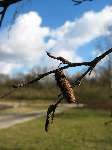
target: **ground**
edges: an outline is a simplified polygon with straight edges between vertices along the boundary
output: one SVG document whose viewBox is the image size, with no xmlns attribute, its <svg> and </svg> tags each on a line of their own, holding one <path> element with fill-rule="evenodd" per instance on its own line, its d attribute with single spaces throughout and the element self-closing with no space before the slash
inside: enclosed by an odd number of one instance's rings
<svg viewBox="0 0 112 150">
<path fill-rule="evenodd" d="M 112 148 L 112 124 L 105 126 L 104 122 L 110 120 L 109 112 L 107 111 L 99 110 L 95 110 L 83 108 L 79 109 L 73 108 L 68 109 L 68 110 L 56 115 L 55 118 L 53 125 L 49 128 L 49 132 L 47 134 L 44 129 L 45 117 L 41 117 L 37 119 L 34 119 L 30 121 L 20 124 L 14 126 L 6 129 L 1 129 L 0 132 L 0 150 L 41 150 L 39 149 L 46 150 L 53 150 L 57 149 L 62 150 L 111 150 Z"/>
</svg>

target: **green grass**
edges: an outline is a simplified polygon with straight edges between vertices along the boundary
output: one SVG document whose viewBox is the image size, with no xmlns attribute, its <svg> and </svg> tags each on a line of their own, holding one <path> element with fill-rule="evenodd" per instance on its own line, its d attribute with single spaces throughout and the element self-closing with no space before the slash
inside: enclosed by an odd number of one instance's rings
<svg viewBox="0 0 112 150">
<path fill-rule="evenodd" d="M 14 100 L 16 101 L 10 101 L 12 100 L 8 101 L 10 100 L 7 101 L 3 100 L 5 101 L 0 101 L 0 104 L 4 104 L 8 106 L 9 104 L 9 106 L 13 106 L 15 107 L 5 109 L 1 109 L 0 111 L 0 115 L 12 113 L 15 113 L 22 114 L 20 113 L 24 114 L 22 113 L 32 112 L 40 110 L 47 110 L 48 106 L 53 102 L 49 101 L 43 101 L 41 100 L 35 101 L 35 104 L 34 101 L 21 101 L 21 102 Z"/>
<path fill-rule="evenodd" d="M 104 126 L 104 122 L 110 119 L 109 116 L 108 112 L 104 111 L 93 110 L 87 109 L 72 109 L 70 110 L 56 115 L 54 122 L 54 123 L 50 128 L 48 133 L 45 133 L 44 128 L 44 124 L 45 118 L 39 118 L 22 124 L 16 125 L 13 127 L 6 129 L 4 129 L 0 130 L 0 150 L 53 150 L 111 150 L 112 148 L 112 125 Z"/>
</svg>

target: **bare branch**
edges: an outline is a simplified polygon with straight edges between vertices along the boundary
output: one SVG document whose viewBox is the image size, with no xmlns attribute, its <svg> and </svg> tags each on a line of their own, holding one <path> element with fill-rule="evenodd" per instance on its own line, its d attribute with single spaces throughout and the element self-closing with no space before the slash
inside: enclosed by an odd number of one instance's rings
<svg viewBox="0 0 112 150">
<path fill-rule="evenodd" d="M 51 74 L 53 74 L 58 70 L 63 70 L 67 69 L 71 67 L 83 66 L 87 66 L 89 67 L 85 73 L 74 82 L 74 85 L 78 85 L 77 84 L 79 85 L 80 81 L 83 79 L 86 74 L 92 71 L 97 64 L 98 63 L 106 56 L 111 53 L 112 53 L 112 48 L 111 48 L 105 52 L 98 57 L 97 57 L 91 61 L 87 62 L 77 63 L 70 63 L 72 62 L 67 61 L 65 62 L 69 62 L 69 63 L 64 66 L 61 67 L 47 72 L 42 74 L 40 74 L 35 78 L 29 81 L 24 82 L 12 85 L 12 88 L 16 89 L 19 88 L 27 86 L 34 83 L 47 76 Z M 57 58 L 51 55 L 48 56 L 52 56 L 52 58 L 56 59 L 58 60 L 60 59 L 57 59 Z M 7 91 L 4 95 L 4 96 L 7 95 Z M 63 60 L 65 60 L 64 57 Z M 3 98 L 3 95 L 2 96 Z"/>
<path fill-rule="evenodd" d="M 0 19 L 0 28 L 2 23 L 2 22 L 6 12 L 7 8 L 6 6 L 1 13 L 0 11 L 1 18 Z"/>
<path fill-rule="evenodd" d="M 24 87 L 34 83 L 47 76 L 54 73 L 56 76 L 57 72 L 62 72 L 62 70 L 67 69 L 70 67 L 84 66 L 88 66 L 88 69 L 73 83 L 74 87 L 76 85 L 80 85 L 81 80 L 84 78 L 87 73 L 91 73 L 94 68 L 103 58 L 111 53 L 112 53 L 112 48 L 111 48 L 105 52 L 91 61 L 87 62 L 77 63 L 72 63 L 62 57 L 56 57 L 47 52 L 47 55 L 51 58 L 61 61 L 61 62 L 66 65 L 65 66 L 52 70 L 42 74 L 40 74 L 34 79 L 33 79 L 30 81 L 25 82 L 12 85 L 11 89 L 1 96 L 0 97 L 0 98 L 4 98 L 4 97 L 9 95 L 10 94 L 15 91 L 15 89 L 22 87 Z M 70 96 L 74 99 L 69 102 L 76 102 L 74 98 L 75 98 L 73 94 L 72 88 L 70 84 L 69 83 L 69 82 L 66 77 L 62 74 L 62 77 L 63 81 L 61 82 L 67 82 L 61 84 L 60 80 L 61 76 L 56 77 L 57 84 L 59 87 L 61 91 L 61 94 L 58 96 L 59 100 L 54 104 L 49 106 L 48 109 L 46 119 L 45 127 L 45 131 L 48 131 L 48 128 L 50 121 L 51 118 L 51 123 L 53 122 L 54 114 L 57 107 L 60 102 L 61 104 L 62 99 L 67 99 L 68 94 L 70 98 Z M 58 80 L 59 78 L 59 82 Z"/>
<path fill-rule="evenodd" d="M 90 1 L 90 2 L 94 0 L 72 0 L 74 3 L 74 5 L 78 5 L 86 1 Z"/>
<path fill-rule="evenodd" d="M 15 91 L 15 89 L 11 87 L 12 88 L 7 91 L 7 92 L 0 96 L 1 100 L 2 99 L 6 97 Z"/>
<path fill-rule="evenodd" d="M 1 17 L 0 20 L 0 26 L 1 26 L 3 19 L 5 15 L 6 11 L 9 6 L 19 2 L 23 0 L 3 0 L 1 1 L 0 2 L 0 7 L 4 9 L 0 12 Z"/>
<path fill-rule="evenodd" d="M 64 64 L 71 64 L 71 62 L 70 62 L 64 58 L 62 57 L 56 57 L 52 55 L 48 52 L 46 52 L 49 57 L 60 61 Z"/>
<path fill-rule="evenodd" d="M 81 82 L 81 81 L 89 72 L 89 76 L 93 70 L 98 63 L 106 56 L 112 52 L 112 48 L 111 48 L 99 56 L 94 59 L 94 60 L 90 62 L 90 67 L 77 79 L 73 84 L 74 86 L 77 85 L 79 86 Z"/>
<path fill-rule="evenodd" d="M 48 124 L 53 123 L 54 116 L 56 109 L 61 102 L 62 99 L 60 98 L 56 103 L 49 106 L 47 112 L 46 120 L 45 125 L 45 130 L 47 133 L 49 126 L 50 125 Z M 51 122 L 50 123 L 50 121 L 51 121 Z"/>
</svg>

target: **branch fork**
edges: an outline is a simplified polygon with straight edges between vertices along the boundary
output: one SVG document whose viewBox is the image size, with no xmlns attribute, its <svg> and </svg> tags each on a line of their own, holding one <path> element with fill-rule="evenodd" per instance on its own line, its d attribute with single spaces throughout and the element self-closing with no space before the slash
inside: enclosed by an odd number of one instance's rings
<svg viewBox="0 0 112 150">
<path fill-rule="evenodd" d="M 3 98 L 7 96 L 13 92 L 17 89 L 19 88 L 26 87 L 29 85 L 35 83 L 33 82 L 37 82 L 43 78 L 51 74 L 56 74 L 56 72 L 61 71 L 62 71 L 71 67 L 76 68 L 74 67 L 80 66 L 84 66 L 88 67 L 86 71 L 75 81 L 74 80 L 73 86 L 80 85 L 82 80 L 89 72 L 90 75 L 92 71 L 95 67 L 103 58 L 111 53 L 112 53 L 112 48 L 109 49 L 102 54 L 91 61 L 78 63 L 73 63 L 69 61 L 64 58 L 59 56 L 60 57 L 56 57 L 52 55 L 48 52 L 47 51 L 47 55 L 51 58 L 59 61 L 63 64 L 65 65 L 61 67 L 56 68 L 58 69 L 51 70 L 42 74 L 40 74 L 35 78 L 29 81 L 23 82 L 16 84 L 12 85 L 11 90 L 7 91 L 6 93 L 1 96 L 0 97 L 1 98 Z M 65 90 L 60 89 L 63 88 L 59 86 L 60 90 L 61 90 L 61 94 L 58 97 L 58 101 L 56 103 L 49 106 L 47 112 L 45 127 L 45 131 L 48 131 L 48 128 L 50 121 L 51 118 L 51 123 L 53 122 L 54 114 L 56 109 L 63 99 L 66 94 L 66 87 Z M 69 86 L 68 86 L 69 88 L 71 87 Z"/>
</svg>

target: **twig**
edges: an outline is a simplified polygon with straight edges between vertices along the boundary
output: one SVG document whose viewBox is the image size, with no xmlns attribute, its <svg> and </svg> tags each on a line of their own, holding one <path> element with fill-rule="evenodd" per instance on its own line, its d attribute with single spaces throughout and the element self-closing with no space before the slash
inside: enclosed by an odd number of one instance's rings
<svg viewBox="0 0 112 150">
<path fill-rule="evenodd" d="M 77 5 L 81 4 L 86 1 L 90 1 L 90 2 L 94 0 L 72 0 L 74 3 L 74 5 Z"/>
<path fill-rule="evenodd" d="M 14 89 L 19 89 L 17 88 L 28 86 L 28 85 L 38 81 L 43 78 L 53 73 L 56 74 L 56 73 L 65 69 L 68 69 L 70 67 L 75 67 L 85 65 L 83 66 L 88 66 L 88 68 L 74 83 L 74 87 L 76 84 L 79 85 L 81 81 L 85 76 L 88 72 L 90 75 L 92 71 L 97 64 L 106 56 L 111 53 L 112 53 L 112 48 L 111 48 L 105 52 L 98 57 L 97 57 L 91 61 L 87 62 L 78 63 L 74 63 L 70 62 L 62 57 L 56 57 L 47 52 L 47 55 L 51 58 L 61 61 L 61 62 L 66 65 L 57 69 L 52 70 L 42 74 L 40 74 L 34 79 L 33 79 L 30 81 L 25 82 L 17 84 L 12 85 L 12 86 L 11 90 L 10 90 L 1 96 L 0 98 L 2 98 L 9 95 L 10 94 L 16 90 Z M 45 128 L 46 133 L 48 130 L 48 128 L 50 121 L 51 118 L 51 123 L 53 122 L 54 114 L 57 107 L 60 102 L 61 104 L 62 99 L 64 98 L 64 94 L 66 94 L 67 92 L 61 90 L 61 92 L 63 92 L 59 95 L 60 97 L 60 99 L 55 103 L 57 104 L 50 105 L 48 108 L 46 119 Z M 71 90 L 70 86 L 68 85 L 69 89 Z M 65 90 L 68 90 L 65 88 L 63 88 Z M 67 93 L 70 94 L 71 92 Z M 61 88 L 59 89 L 62 89 L 62 86 Z M 68 82 L 66 83 L 68 84 Z"/>
<path fill-rule="evenodd" d="M 0 99 L 2 99 L 6 97 L 15 91 L 15 90 L 16 89 L 12 88 L 7 91 L 7 92 L 0 96 Z"/>
<path fill-rule="evenodd" d="M 56 109 L 61 102 L 63 98 L 60 98 L 56 103 L 49 106 L 47 112 L 45 126 L 45 130 L 47 133 L 49 126 L 50 122 L 52 125 L 54 118 L 54 116 Z"/>
<path fill-rule="evenodd" d="M 96 65 L 106 56 L 111 53 L 112 53 L 112 48 L 111 48 L 105 52 L 98 57 L 97 57 L 91 61 L 88 62 L 76 63 L 69 62 L 69 64 L 67 64 L 64 66 L 57 69 L 52 70 L 42 74 L 39 74 L 36 78 L 29 81 L 25 82 L 22 84 L 13 85 L 13 88 L 17 88 L 26 86 L 40 80 L 41 79 L 49 75 L 54 73 L 58 70 L 63 70 L 67 69 L 71 67 L 84 66 L 89 66 L 89 68 L 86 72 L 86 74 L 85 72 L 81 79 L 89 72 L 93 70 Z M 56 60 L 56 57 L 55 58 Z"/>
<path fill-rule="evenodd" d="M 60 60 L 63 64 L 68 64 L 70 68 L 71 67 L 77 67 L 74 65 L 81 66 L 82 65 L 89 66 L 89 68 L 76 80 L 73 84 L 73 86 L 77 85 L 78 87 L 81 83 L 81 81 L 89 72 L 89 76 L 93 70 L 98 63 L 106 56 L 112 52 L 112 48 L 111 48 L 105 52 L 91 61 L 89 62 L 84 62 L 79 64 L 77 63 L 72 63 L 62 57 L 55 57 L 49 53 L 47 53 L 48 56 L 54 59 Z"/>
<path fill-rule="evenodd" d="M 80 76 L 82 77 L 80 77 L 74 82 L 74 86 L 77 85 L 79 85 L 81 81 L 85 76 L 86 74 L 92 71 L 97 64 L 98 63 L 106 56 L 110 54 L 111 52 L 112 54 L 112 48 L 111 48 L 105 52 L 98 57 L 97 57 L 91 61 L 87 62 L 77 63 L 73 63 L 68 61 L 69 63 L 64 66 L 61 67 L 47 72 L 42 74 L 40 74 L 35 78 L 29 81 L 23 82 L 16 84 L 12 85 L 12 88 L 15 89 L 24 87 L 34 83 L 47 76 L 51 74 L 55 74 L 55 72 L 59 70 L 63 70 L 67 69 L 71 67 L 83 66 L 87 66 L 89 67 L 85 73 Z M 14 90 L 10 91 L 12 92 L 6 92 L 4 95 L 4 96 L 12 93 Z M 58 57 L 56 57 L 52 56 L 49 52 L 49 56 L 55 59 L 60 60 L 56 58 Z M 64 57 L 63 60 L 65 60 Z"/>
<path fill-rule="evenodd" d="M 62 57 L 56 57 L 52 55 L 48 52 L 46 50 L 46 52 L 49 57 L 60 61 L 64 64 L 71 64 L 71 62 L 70 62 L 64 58 Z"/>
<path fill-rule="evenodd" d="M 3 19 L 5 15 L 6 11 L 9 6 L 19 2 L 23 0 L 3 0 L 1 1 L 0 2 L 0 7 L 4 9 L 0 12 L 1 17 L 0 20 L 0 26 L 1 26 Z"/>
</svg>

